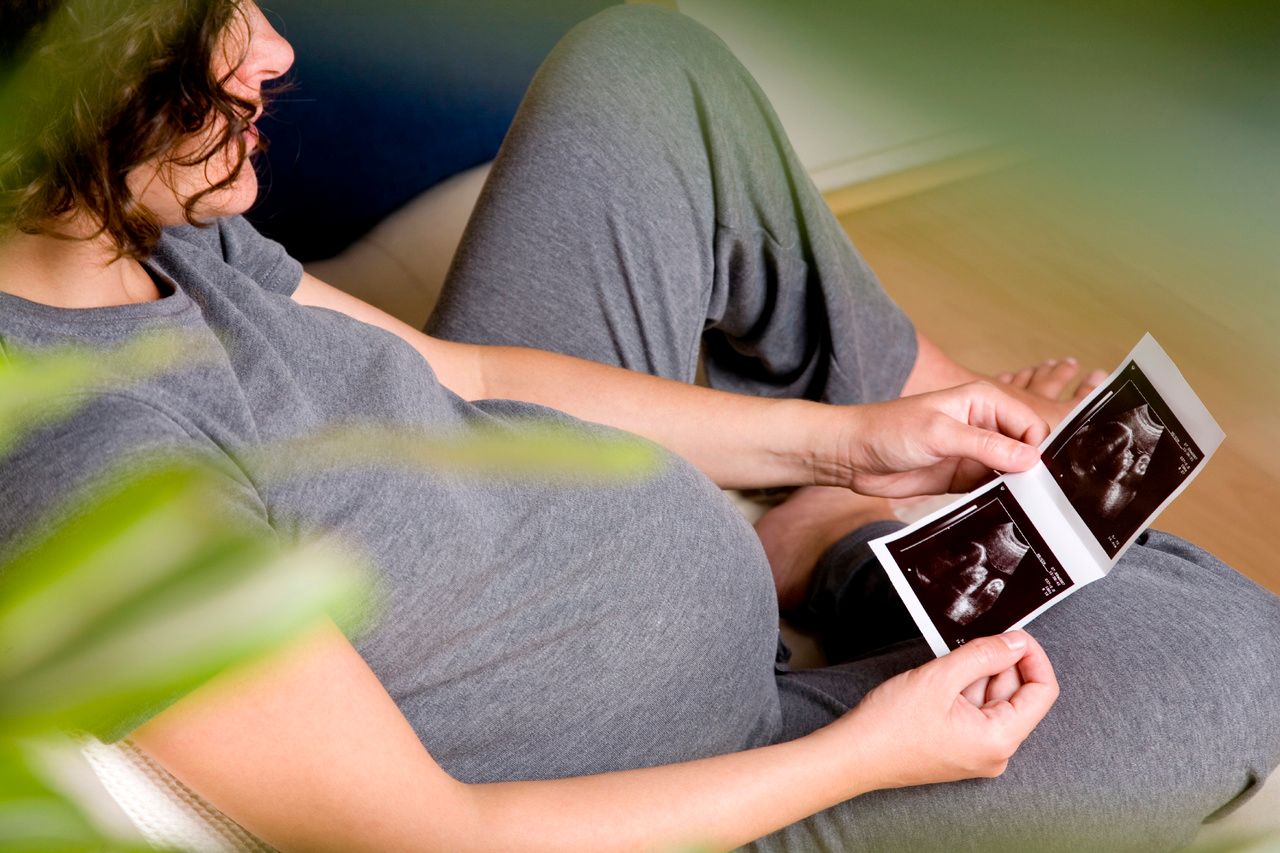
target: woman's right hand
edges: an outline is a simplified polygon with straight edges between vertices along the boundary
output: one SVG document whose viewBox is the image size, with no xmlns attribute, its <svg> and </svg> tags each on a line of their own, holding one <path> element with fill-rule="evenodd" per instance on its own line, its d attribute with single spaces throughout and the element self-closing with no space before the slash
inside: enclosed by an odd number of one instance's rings
<svg viewBox="0 0 1280 853">
<path fill-rule="evenodd" d="M 1020 472 L 1030 469 L 1041 459 L 1037 445 L 1049 435 L 1049 426 L 1029 405 L 990 383 L 977 381 L 950 388 L 882 402 L 840 406 L 810 407 L 821 425 L 811 431 L 809 459 L 814 484 L 847 487 L 860 494 L 890 498 L 966 492 L 986 481 L 993 471 Z"/>
<path fill-rule="evenodd" d="M 1013 631 L 1001 635 L 976 639 L 943 657 L 891 678 L 871 691 L 864 700 L 833 725 L 859 740 L 859 759 L 870 764 L 879 787 L 898 787 L 1001 775 L 1016 750 L 1054 704 L 1058 694 L 1057 680 L 1043 648 L 1025 631 Z"/>
</svg>

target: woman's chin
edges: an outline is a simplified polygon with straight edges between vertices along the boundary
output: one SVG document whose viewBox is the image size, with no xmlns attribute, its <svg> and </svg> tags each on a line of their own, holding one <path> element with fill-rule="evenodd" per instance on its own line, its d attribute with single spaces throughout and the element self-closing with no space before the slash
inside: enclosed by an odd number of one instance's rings
<svg viewBox="0 0 1280 853">
<path fill-rule="evenodd" d="M 246 165 L 242 172 L 242 176 L 231 185 L 223 190 L 208 195 L 195 206 L 194 213 L 199 220 L 204 221 L 242 214 L 248 211 L 257 200 L 259 187 L 256 174 L 251 166 Z"/>
<path fill-rule="evenodd" d="M 197 222 L 207 222 L 217 219 L 244 213 L 250 209 L 257 199 L 259 186 L 256 173 L 251 165 L 246 164 L 237 178 L 231 185 L 200 198 L 190 212 L 190 218 Z M 189 222 L 183 201 L 190 196 L 183 192 L 174 192 L 155 182 L 138 199 L 155 214 L 163 227 L 183 225 Z"/>
</svg>

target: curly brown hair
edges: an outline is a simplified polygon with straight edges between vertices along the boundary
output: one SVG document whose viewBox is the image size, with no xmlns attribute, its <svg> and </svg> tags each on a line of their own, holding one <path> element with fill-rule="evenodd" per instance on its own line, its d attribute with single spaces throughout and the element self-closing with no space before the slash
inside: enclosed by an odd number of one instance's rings
<svg viewBox="0 0 1280 853">
<path fill-rule="evenodd" d="M 219 76 L 215 59 L 228 48 L 227 27 L 242 13 L 244 0 L 0 0 L 0 16 L 5 22 L 0 35 L 0 227 L 58 236 L 58 219 L 72 213 L 87 212 L 99 227 L 93 236 L 109 235 L 121 257 L 145 258 L 154 248 L 162 230 L 157 216 L 136 199 L 125 181 L 130 172 L 147 162 L 197 167 L 224 150 L 239 151 L 235 167 L 226 177 L 182 202 L 187 222 L 198 224 L 193 211 L 204 197 L 233 183 L 249 156 L 243 134 L 260 106 L 226 91 L 231 70 Z M 192 154 L 178 154 L 182 143 L 208 135 Z M 229 63 L 232 70 L 243 61 L 243 54 Z"/>
</svg>

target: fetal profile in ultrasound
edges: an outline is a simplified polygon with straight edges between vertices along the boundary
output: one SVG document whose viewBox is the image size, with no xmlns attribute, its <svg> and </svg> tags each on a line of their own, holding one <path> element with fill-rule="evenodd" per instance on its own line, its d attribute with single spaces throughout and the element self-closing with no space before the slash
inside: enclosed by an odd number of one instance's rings
<svg viewBox="0 0 1280 853">
<path fill-rule="evenodd" d="M 1067 425 L 1043 453 L 1043 459 L 1060 488 L 1110 557 L 1114 555 L 1194 470 L 1204 456 L 1135 362 L 1130 362 L 1093 404 Z"/>
<path fill-rule="evenodd" d="M 885 544 L 947 646 L 953 649 L 970 639 L 1005 630 L 1073 584 L 1006 487 L 1002 485 L 976 497 L 910 535 Z"/>
</svg>

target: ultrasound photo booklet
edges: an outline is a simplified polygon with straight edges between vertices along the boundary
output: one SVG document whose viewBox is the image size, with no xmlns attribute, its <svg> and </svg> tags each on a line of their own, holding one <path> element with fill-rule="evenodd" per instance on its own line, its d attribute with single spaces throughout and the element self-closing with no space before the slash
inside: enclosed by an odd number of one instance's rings
<svg viewBox="0 0 1280 853">
<path fill-rule="evenodd" d="M 1148 333 L 1110 376 L 1077 405 L 1041 446 L 1041 461 L 1028 472 L 1003 475 L 950 505 L 893 534 L 869 543 L 936 656 L 940 656 L 974 638 L 1022 627 L 1073 592 L 1106 575 L 1133 541 L 1200 472 L 1225 435 L 1163 349 Z"/>
</svg>

